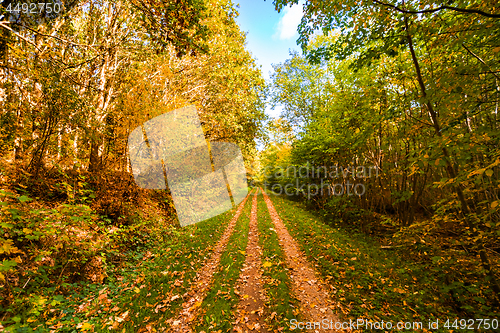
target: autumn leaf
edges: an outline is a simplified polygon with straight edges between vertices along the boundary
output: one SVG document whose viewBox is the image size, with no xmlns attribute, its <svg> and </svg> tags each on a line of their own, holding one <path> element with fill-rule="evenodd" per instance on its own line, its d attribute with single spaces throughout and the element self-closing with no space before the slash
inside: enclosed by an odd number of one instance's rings
<svg viewBox="0 0 500 333">
<path fill-rule="evenodd" d="M 85 323 L 79 323 L 77 326 L 80 330 L 85 331 L 93 329 L 93 325 L 88 322 L 83 322 Z"/>
</svg>

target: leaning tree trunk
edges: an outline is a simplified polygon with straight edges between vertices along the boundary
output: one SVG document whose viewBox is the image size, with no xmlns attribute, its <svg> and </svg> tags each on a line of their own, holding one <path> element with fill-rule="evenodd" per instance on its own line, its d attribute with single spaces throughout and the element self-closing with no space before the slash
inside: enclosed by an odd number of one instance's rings
<svg viewBox="0 0 500 333">
<path fill-rule="evenodd" d="M 417 57 L 414 48 L 412 38 L 410 34 L 407 16 L 405 16 L 404 20 L 407 40 L 416 72 L 417 80 L 431 120 L 435 133 L 438 137 L 442 137 L 441 128 L 435 111 L 432 103 L 428 97 Z M 496 277 L 487 255 L 483 244 L 479 242 L 478 247 L 480 257 L 483 268 L 486 270 L 492 289 L 498 298 L 500 295 L 500 285 Z M 459 185 L 455 185 L 453 188 L 457 195 L 461 204 L 461 209 L 467 225 L 471 231 L 476 230 L 473 222 L 470 217 L 471 212 L 462 189 Z M 453 165 L 447 148 L 443 146 L 441 149 L 443 154 L 446 165 L 446 171 L 449 178 L 453 179 L 457 177 L 457 172 Z"/>
</svg>

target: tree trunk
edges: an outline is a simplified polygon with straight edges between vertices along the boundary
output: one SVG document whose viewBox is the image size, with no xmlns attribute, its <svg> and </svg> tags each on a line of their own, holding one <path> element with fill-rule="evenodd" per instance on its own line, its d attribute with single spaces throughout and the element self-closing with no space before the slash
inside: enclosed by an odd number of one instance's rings
<svg viewBox="0 0 500 333">
<path fill-rule="evenodd" d="M 117 17 L 122 9 L 120 1 L 115 2 L 109 1 L 107 5 L 106 29 L 105 43 L 107 47 L 102 66 L 100 70 L 98 93 L 96 100 L 96 110 L 95 120 L 93 134 L 90 144 L 89 167 L 89 171 L 94 172 L 100 170 L 103 166 L 103 160 L 102 156 L 104 140 L 104 136 L 103 132 L 105 129 L 109 106 L 113 96 L 114 90 L 113 82 L 118 68 L 117 44 L 118 22 Z"/>
<path fill-rule="evenodd" d="M 432 103 L 428 97 L 426 92 L 426 88 L 422 77 L 420 67 L 417 59 L 409 29 L 408 20 L 405 15 L 405 26 L 408 44 L 416 72 L 418 82 L 433 126 L 438 137 L 442 137 L 441 128 L 437 118 L 437 114 L 433 107 Z M 500 287 L 482 243 L 478 243 L 479 252 L 483 268 L 487 271 L 488 278 L 492 289 L 498 298 L 500 295 Z M 462 190 L 459 185 L 457 186 L 453 186 L 453 189 L 456 193 L 461 204 L 461 209 L 469 229 L 473 232 L 476 230 L 473 222 L 470 217 L 470 210 Z M 445 146 L 441 148 L 445 160 L 448 177 L 453 179 L 457 177 L 457 172 L 453 166 L 450 156 Z"/>
</svg>

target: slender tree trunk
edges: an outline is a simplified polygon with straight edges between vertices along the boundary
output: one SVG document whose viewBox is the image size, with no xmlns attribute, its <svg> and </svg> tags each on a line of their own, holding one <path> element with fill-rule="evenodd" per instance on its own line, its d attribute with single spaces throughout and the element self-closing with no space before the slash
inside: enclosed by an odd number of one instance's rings
<svg viewBox="0 0 500 333">
<path fill-rule="evenodd" d="M 405 16 L 405 26 L 409 48 L 416 72 L 418 83 L 423 97 L 436 134 L 440 138 L 442 137 L 441 128 L 437 118 L 437 114 L 432 103 L 428 97 L 418 61 L 414 48 L 412 38 L 410 34 L 407 16 Z M 478 244 L 479 252 L 482 264 L 486 271 L 492 288 L 498 298 L 500 295 L 500 286 L 497 280 L 483 245 L 480 241 Z M 470 217 L 471 211 L 460 186 L 456 184 L 453 188 L 457 195 L 461 204 L 462 213 L 470 230 L 474 232 L 475 227 Z M 457 177 L 457 172 L 453 166 L 448 150 L 443 146 L 441 149 L 445 160 L 448 177 L 453 179 Z"/>
<path fill-rule="evenodd" d="M 118 60 L 117 47 L 115 42 L 117 39 L 118 25 L 117 18 L 122 9 L 120 1 L 113 2 L 109 1 L 107 4 L 107 11 L 105 43 L 107 47 L 107 51 L 104 56 L 104 60 L 100 72 L 98 92 L 96 103 L 95 126 L 99 127 L 94 129 L 90 144 L 89 167 L 89 171 L 96 172 L 102 168 L 103 158 L 102 154 L 105 150 L 103 146 L 105 144 L 103 131 L 105 130 L 106 124 L 105 124 L 110 103 L 113 97 L 114 90 L 113 88 L 114 80 L 118 67 Z"/>
<path fill-rule="evenodd" d="M 75 134 L 73 144 L 73 161 L 75 166 L 78 162 L 78 150 L 79 152 L 78 146 L 78 141 L 79 137 L 78 130 L 75 130 Z"/>
</svg>

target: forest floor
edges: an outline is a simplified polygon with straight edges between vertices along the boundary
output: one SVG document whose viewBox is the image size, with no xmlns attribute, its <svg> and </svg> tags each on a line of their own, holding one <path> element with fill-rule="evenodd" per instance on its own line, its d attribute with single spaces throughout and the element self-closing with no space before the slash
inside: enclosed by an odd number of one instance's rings
<svg viewBox="0 0 500 333">
<path fill-rule="evenodd" d="M 313 332 L 364 332 L 391 323 L 394 331 L 399 323 L 405 325 L 408 332 L 456 332 L 453 322 L 459 315 L 450 302 L 446 292 L 437 287 L 436 276 L 417 263 L 409 263 L 393 251 L 382 250 L 378 243 L 367 237 L 327 225 L 300 204 L 277 196 L 270 197 L 260 189 L 254 189 L 237 208 L 208 220 L 177 230 L 163 242 L 137 252 L 104 283 L 87 285 L 78 292 L 53 299 L 45 298 L 38 309 L 31 309 L 9 332 L 22 332 L 21 326 L 37 332 L 207 332 L 286 332 L 303 330 Z M 438 327 L 430 327 L 439 319 Z"/>
</svg>

